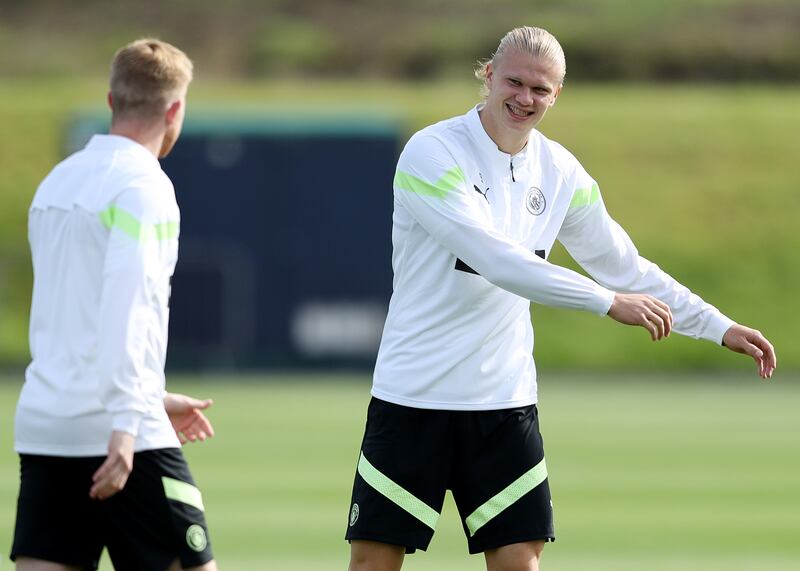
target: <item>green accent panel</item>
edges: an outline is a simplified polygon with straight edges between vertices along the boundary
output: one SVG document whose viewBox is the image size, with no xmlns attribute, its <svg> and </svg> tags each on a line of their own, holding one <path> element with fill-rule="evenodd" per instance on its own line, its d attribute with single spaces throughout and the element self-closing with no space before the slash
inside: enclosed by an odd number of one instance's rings
<svg viewBox="0 0 800 571">
<path fill-rule="evenodd" d="M 143 224 L 131 214 L 114 206 L 112 206 L 98 214 L 100 221 L 109 229 L 116 228 L 138 241 L 161 240 L 173 239 L 177 237 L 179 228 L 179 222 L 170 222 L 154 224 Z"/>
<path fill-rule="evenodd" d="M 166 497 L 169 499 L 178 501 L 192 506 L 204 512 L 204 507 L 200 490 L 196 487 L 192 485 L 182 481 L 167 477 L 162 477 L 162 481 Z"/>
<path fill-rule="evenodd" d="M 598 185 L 594 183 L 591 188 L 576 189 L 571 202 L 569 208 L 579 207 L 591 205 L 600 200 L 600 193 Z"/>
<path fill-rule="evenodd" d="M 444 198 L 448 193 L 466 180 L 463 171 L 458 167 L 454 167 L 443 174 L 437 181 L 430 183 L 412 175 L 399 170 L 395 173 L 394 184 L 398 188 L 418 194 L 438 198 Z"/>
<path fill-rule="evenodd" d="M 466 524 L 472 537 L 484 525 L 541 483 L 547 478 L 545 459 L 540 462 L 474 511 L 466 520 Z"/>
<path fill-rule="evenodd" d="M 367 460 L 362 452 L 358 465 L 358 473 L 368 484 L 387 498 L 412 515 L 434 530 L 440 514 L 379 471 Z"/>
</svg>

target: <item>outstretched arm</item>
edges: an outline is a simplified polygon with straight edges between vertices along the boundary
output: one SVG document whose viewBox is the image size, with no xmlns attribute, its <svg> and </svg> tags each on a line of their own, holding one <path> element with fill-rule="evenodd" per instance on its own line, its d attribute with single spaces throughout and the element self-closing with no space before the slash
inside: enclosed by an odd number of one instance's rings
<svg viewBox="0 0 800 571">
<path fill-rule="evenodd" d="M 188 441 L 194 442 L 198 440 L 202 441 L 213 436 L 214 432 L 212 425 L 202 411 L 210 407 L 214 402 L 210 399 L 201 400 L 181 394 L 173 393 L 166 393 L 164 400 L 164 408 L 182 445 Z"/>
<path fill-rule="evenodd" d="M 725 333 L 722 340 L 722 345 L 735 352 L 750 355 L 757 364 L 759 376 L 764 379 L 770 378 L 777 365 L 777 358 L 772 344 L 765 338 L 761 332 L 735 323 Z"/>
</svg>

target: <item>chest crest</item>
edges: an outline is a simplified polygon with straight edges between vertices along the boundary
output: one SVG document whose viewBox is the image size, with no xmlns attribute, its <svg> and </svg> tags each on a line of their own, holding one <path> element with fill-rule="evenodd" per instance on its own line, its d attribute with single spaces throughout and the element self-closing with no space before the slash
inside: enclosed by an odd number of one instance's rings
<svg viewBox="0 0 800 571">
<path fill-rule="evenodd" d="M 542 191 L 538 187 L 532 186 L 527 192 L 525 198 L 525 205 L 529 213 L 535 216 L 541 215 L 547 209 L 547 201 Z"/>
</svg>

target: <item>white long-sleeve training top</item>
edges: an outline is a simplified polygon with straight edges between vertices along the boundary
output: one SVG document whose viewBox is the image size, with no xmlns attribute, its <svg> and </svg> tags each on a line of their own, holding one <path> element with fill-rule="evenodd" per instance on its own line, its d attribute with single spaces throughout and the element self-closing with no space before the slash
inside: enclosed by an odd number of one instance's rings
<svg viewBox="0 0 800 571">
<path fill-rule="evenodd" d="M 393 292 L 374 372 L 372 395 L 383 400 L 410 407 L 457 410 L 487 410 L 529 405 L 537 402 L 536 373 L 532 354 L 534 339 L 528 301 L 606 315 L 616 292 L 648 293 L 666 302 L 673 311 L 675 332 L 720 343 L 732 321 L 639 254 L 628 235 L 607 213 L 597 184 L 568 151 L 534 129 L 525 148 L 513 157 L 499 150 L 480 123 L 480 105 L 465 114 L 425 128 L 411 138 L 400 156 L 394 180 L 393 247 Z M 595 281 L 546 261 L 557 238 Z"/>
<path fill-rule="evenodd" d="M 26 371 L 15 420 L 15 449 L 21 453 L 66 456 L 105 456 L 112 429 L 136 435 L 136 451 L 180 446 L 163 406 L 170 283 L 178 253 L 179 212 L 172 184 L 148 149 L 125 137 L 98 134 L 81 150 L 57 165 L 39 186 L 29 212 L 29 236 L 34 272 L 34 281 L 29 333 L 32 361 Z"/>
</svg>

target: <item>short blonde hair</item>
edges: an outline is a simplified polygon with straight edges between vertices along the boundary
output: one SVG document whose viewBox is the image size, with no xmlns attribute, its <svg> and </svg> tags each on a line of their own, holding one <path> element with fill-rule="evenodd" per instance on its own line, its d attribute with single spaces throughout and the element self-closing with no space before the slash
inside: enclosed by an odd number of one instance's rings
<svg viewBox="0 0 800 571">
<path fill-rule="evenodd" d="M 556 65 L 560 72 L 560 81 L 562 85 L 566 74 L 566 63 L 564 51 L 555 37 L 547 31 L 541 28 L 528 26 L 523 26 L 511 30 L 502 38 L 497 49 L 488 60 L 479 61 L 475 71 L 475 76 L 482 81 L 481 92 L 482 97 L 487 97 L 489 91 L 486 85 L 487 68 L 489 64 L 493 64 L 497 58 L 502 56 L 505 52 L 511 49 L 547 60 Z"/>
<path fill-rule="evenodd" d="M 193 78 L 193 64 L 184 52 L 168 43 L 152 38 L 144 38 L 135 41 L 117 51 L 112 62 L 110 80 L 110 87 L 112 98 L 112 110 L 115 118 L 124 117 L 152 118 L 164 111 L 167 104 L 180 97 Z"/>
</svg>

